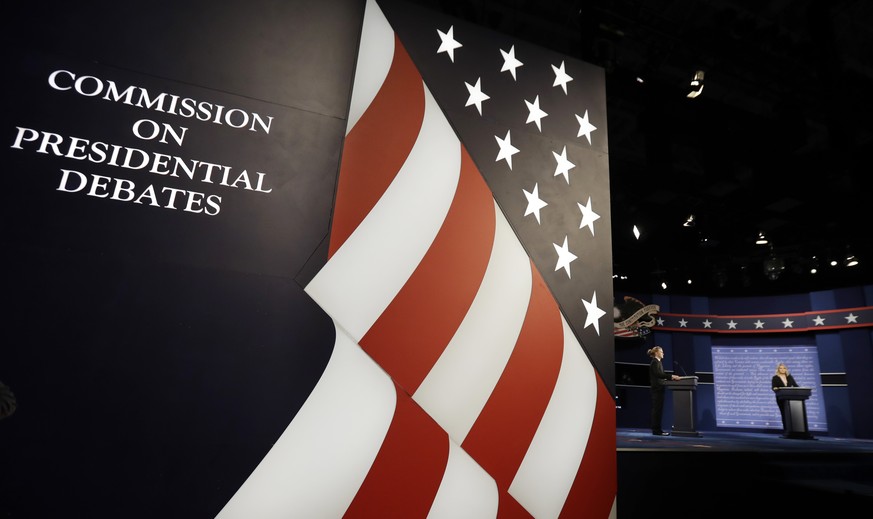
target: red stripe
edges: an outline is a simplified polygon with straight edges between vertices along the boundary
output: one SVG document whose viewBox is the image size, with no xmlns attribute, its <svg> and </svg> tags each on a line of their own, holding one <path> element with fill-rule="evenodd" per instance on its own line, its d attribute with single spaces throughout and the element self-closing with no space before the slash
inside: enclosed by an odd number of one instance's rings
<svg viewBox="0 0 873 519">
<path fill-rule="evenodd" d="M 344 243 L 380 198 L 408 156 L 422 125 L 424 113 L 424 90 L 422 80 L 405 49 L 395 35 L 395 54 L 388 74 L 376 97 L 346 138 L 337 187 L 329 247 L 329 258 Z"/>
<path fill-rule="evenodd" d="M 449 450 L 449 436 L 406 394 L 396 385 L 397 403 L 393 420 L 379 452 L 361 487 L 344 515 L 347 518 L 403 518 L 426 517 L 441 483 L 448 460 Z"/>
<path fill-rule="evenodd" d="M 608 517 L 613 506 L 617 490 L 616 431 L 615 403 L 612 396 L 598 376 L 596 409 L 592 428 L 585 453 L 567 499 L 559 517 L 564 518 L 595 517 Z"/>
<path fill-rule="evenodd" d="M 441 355 L 463 319 L 476 295 L 489 261 L 495 232 L 495 210 L 491 193 L 466 151 L 462 147 L 460 177 L 458 187 L 445 221 L 425 256 L 408 281 L 379 318 L 360 341 L 361 347 L 403 387 L 412 395 Z"/>
<path fill-rule="evenodd" d="M 535 267 L 531 262 L 533 278 L 531 295 L 527 313 L 517 343 L 501 377 L 484 408 L 462 445 L 465 450 L 496 480 L 500 491 L 506 491 L 511 483 L 532 440 L 551 397 L 561 366 L 563 351 L 563 329 L 560 315 L 557 305 Z"/>
<path fill-rule="evenodd" d="M 533 517 L 530 513 L 515 500 L 511 495 L 504 491 L 499 491 L 499 497 L 498 510 L 496 519 L 529 519 Z"/>
</svg>

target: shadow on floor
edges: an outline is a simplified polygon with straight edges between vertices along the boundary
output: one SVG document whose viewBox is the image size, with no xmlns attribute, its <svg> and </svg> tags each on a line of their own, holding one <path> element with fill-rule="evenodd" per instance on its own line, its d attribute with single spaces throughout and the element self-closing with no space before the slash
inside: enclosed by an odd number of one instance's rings
<svg viewBox="0 0 873 519">
<path fill-rule="evenodd" d="M 618 495 L 617 502 L 618 519 L 630 519 L 679 514 L 687 517 L 728 516 L 751 518 L 789 517 L 793 519 L 842 517 L 854 509 L 870 510 L 873 503 L 873 441 L 822 437 L 811 439 L 785 439 L 776 434 L 703 432 L 700 437 L 667 436 L 658 438 L 641 429 L 620 429 L 617 434 Z"/>
</svg>

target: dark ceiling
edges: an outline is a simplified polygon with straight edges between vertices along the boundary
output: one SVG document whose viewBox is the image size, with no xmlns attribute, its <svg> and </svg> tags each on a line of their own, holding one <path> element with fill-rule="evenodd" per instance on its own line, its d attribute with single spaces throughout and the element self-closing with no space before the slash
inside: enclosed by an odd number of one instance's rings
<svg viewBox="0 0 873 519">
<path fill-rule="evenodd" d="M 504 0 L 453 1 L 418 0 L 414 2 L 604 67 L 606 76 L 614 272 L 616 293 L 660 292 L 660 282 L 666 280 L 670 294 L 749 296 L 798 293 L 873 283 L 873 233 L 868 226 L 868 200 L 873 184 L 865 152 L 873 145 L 873 1 L 759 0 L 745 2 L 685 0 L 642 1 Z M 705 87 L 699 98 L 686 98 L 694 70 L 705 71 Z M 856 267 L 828 266 L 829 259 L 842 260 L 851 251 L 862 261 Z M 766 232 L 772 245 L 754 245 L 758 232 Z M 681 225 L 690 213 L 697 217 L 694 228 Z M 632 236 L 633 224 L 643 232 L 639 240 Z M 808 273 L 816 261 L 820 272 Z"/>
</svg>

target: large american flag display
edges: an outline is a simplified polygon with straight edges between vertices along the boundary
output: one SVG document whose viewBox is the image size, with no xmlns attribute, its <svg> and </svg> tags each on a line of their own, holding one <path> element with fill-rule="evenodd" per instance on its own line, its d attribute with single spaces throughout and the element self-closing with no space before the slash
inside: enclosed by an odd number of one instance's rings
<svg viewBox="0 0 873 519">
<path fill-rule="evenodd" d="M 336 336 L 333 354 L 317 386 L 279 439 L 217 517 L 221 518 L 426 517 L 614 517 L 616 476 L 613 334 L 605 309 L 612 306 L 608 179 L 603 77 L 601 69 L 402 3 L 367 1 L 366 10 L 329 239 L 328 261 L 304 289 L 334 321 Z"/>
</svg>

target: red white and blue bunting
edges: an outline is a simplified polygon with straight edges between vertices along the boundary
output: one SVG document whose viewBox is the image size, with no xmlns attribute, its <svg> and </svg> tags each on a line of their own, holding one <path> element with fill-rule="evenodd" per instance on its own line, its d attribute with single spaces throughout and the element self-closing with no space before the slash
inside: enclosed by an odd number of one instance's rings
<svg viewBox="0 0 873 519">
<path fill-rule="evenodd" d="M 654 331 L 665 331 L 715 333 L 780 333 L 859 328 L 873 326 L 873 306 L 797 313 L 746 315 L 724 315 L 661 313 L 657 315 Z"/>
</svg>

